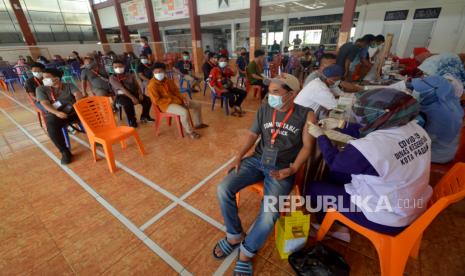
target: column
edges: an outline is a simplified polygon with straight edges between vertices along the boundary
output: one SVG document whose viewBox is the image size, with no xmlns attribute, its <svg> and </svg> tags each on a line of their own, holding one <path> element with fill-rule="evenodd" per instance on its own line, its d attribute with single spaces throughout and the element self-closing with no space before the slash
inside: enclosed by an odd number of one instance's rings
<svg viewBox="0 0 465 276">
<path fill-rule="evenodd" d="M 39 58 L 37 57 L 41 55 L 39 47 L 35 47 L 37 44 L 33 34 L 32 33 L 24 13 L 23 11 L 19 0 L 10 0 L 10 3 L 21 30 L 24 42 L 29 48 L 31 55 L 34 59 Z"/>
<path fill-rule="evenodd" d="M 253 60 L 254 56 L 254 51 L 261 48 L 261 9 L 259 4 L 259 0 L 250 0 L 250 17 L 249 32 L 250 60 Z"/>
<path fill-rule="evenodd" d="M 145 0 L 145 4 L 147 15 L 149 29 L 153 42 L 149 43 L 151 46 L 153 53 L 154 59 L 157 61 L 162 61 L 163 59 L 164 52 L 163 41 L 162 43 L 159 27 L 158 22 L 155 21 L 154 12 L 152 2 L 152 0 Z"/>
<path fill-rule="evenodd" d="M 233 23 L 231 25 L 231 51 L 232 49 L 231 55 L 234 57 L 238 56 L 236 54 L 236 24 L 233 20 Z"/>
<path fill-rule="evenodd" d="M 104 53 L 109 51 L 111 50 L 109 45 L 108 42 L 106 35 L 103 30 L 98 13 L 98 10 L 95 9 L 93 5 L 93 1 L 91 0 L 89 0 L 89 2 L 91 9 L 92 13 L 94 17 L 95 26 L 97 31 L 100 42 Z"/>
<path fill-rule="evenodd" d="M 201 68 L 203 61 L 203 51 L 202 47 L 201 38 L 200 17 L 198 16 L 197 9 L 196 0 L 188 0 L 189 16 L 192 39 L 193 65 L 194 63 L 195 72 L 198 74 L 202 72 Z"/>
<path fill-rule="evenodd" d="M 122 12 L 121 5 L 118 0 L 114 2 L 114 3 L 117 19 L 119 26 L 120 30 L 121 38 L 124 44 L 124 49 L 126 52 L 133 51 L 133 50 L 130 39 L 128 27 L 125 25 L 124 18 Z"/>
<path fill-rule="evenodd" d="M 341 25 L 337 46 L 337 49 L 345 43 L 349 41 L 350 35 L 350 31 L 353 25 L 353 19 L 354 17 L 357 0 L 345 0 L 344 7 L 343 15 Z"/>
<path fill-rule="evenodd" d="M 289 19 L 287 16 L 283 18 L 283 42 L 281 46 L 281 52 L 284 48 L 284 47 L 288 46 L 289 42 Z"/>
</svg>

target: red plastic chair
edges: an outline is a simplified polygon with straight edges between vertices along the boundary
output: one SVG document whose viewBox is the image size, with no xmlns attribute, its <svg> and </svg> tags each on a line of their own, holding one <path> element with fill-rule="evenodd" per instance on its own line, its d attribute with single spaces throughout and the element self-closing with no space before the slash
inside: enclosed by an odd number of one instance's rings
<svg viewBox="0 0 465 276">
<path fill-rule="evenodd" d="M 161 124 L 162 119 L 165 118 L 167 119 L 168 126 L 171 126 L 173 117 L 176 121 L 177 126 L 179 134 L 183 139 L 184 135 L 183 126 L 182 127 L 180 116 L 175 114 L 165 112 L 161 112 L 161 111 L 157 105 L 153 104 L 152 105 L 155 117 L 155 125 L 154 123 L 155 128 L 155 132 L 156 136 L 159 136 L 159 131 Z M 192 120 L 190 115 L 189 113 L 189 117 L 191 126 L 193 126 Z"/>
</svg>

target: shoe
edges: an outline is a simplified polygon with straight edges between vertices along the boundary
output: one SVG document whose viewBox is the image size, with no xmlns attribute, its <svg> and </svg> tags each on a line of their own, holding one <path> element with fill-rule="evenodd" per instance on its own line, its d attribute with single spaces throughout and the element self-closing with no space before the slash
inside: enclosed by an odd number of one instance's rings
<svg viewBox="0 0 465 276">
<path fill-rule="evenodd" d="M 140 120 L 141 123 L 148 123 L 146 122 L 153 123 L 155 120 L 153 118 L 149 117 L 141 117 Z"/>
<path fill-rule="evenodd" d="M 137 121 L 135 120 L 130 120 L 129 123 L 128 123 L 130 127 L 137 128 L 138 126 Z"/>
<path fill-rule="evenodd" d="M 197 126 L 195 126 L 195 129 L 200 129 L 210 127 L 206 124 L 202 124 L 204 123 L 201 124 Z"/>
<path fill-rule="evenodd" d="M 72 155 L 70 151 L 68 149 L 66 150 L 61 152 L 62 155 L 61 162 L 62 165 L 66 165 L 70 163 L 71 163 L 72 159 Z"/>
</svg>

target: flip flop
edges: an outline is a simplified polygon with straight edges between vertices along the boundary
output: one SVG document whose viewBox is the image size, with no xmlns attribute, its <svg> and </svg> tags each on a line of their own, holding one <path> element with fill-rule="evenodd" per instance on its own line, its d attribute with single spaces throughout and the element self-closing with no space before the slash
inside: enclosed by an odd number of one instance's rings
<svg viewBox="0 0 465 276">
<path fill-rule="evenodd" d="M 233 274 L 234 276 L 239 275 L 248 275 L 252 276 L 253 274 L 252 261 L 243 261 L 237 260 L 236 263 L 236 265 L 233 271 Z"/>
<path fill-rule="evenodd" d="M 230 244 L 227 240 L 227 238 L 223 238 L 222 240 L 218 241 L 214 248 L 212 253 L 215 258 L 219 260 L 223 259 L 230 255 L 234 250 L 236 248 L 240 246 L 240 243 L 238 243 L 234 245 Z M 218 247 L 222 253 L 221 257 L 220 255 L 219 257 L 215 252 Z"/>
</svg>

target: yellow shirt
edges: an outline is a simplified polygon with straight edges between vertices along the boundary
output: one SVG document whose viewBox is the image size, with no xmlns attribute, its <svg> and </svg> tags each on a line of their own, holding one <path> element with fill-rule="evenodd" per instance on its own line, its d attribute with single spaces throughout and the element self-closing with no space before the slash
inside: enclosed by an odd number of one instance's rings
<svg viewBox="0 0 465 276">
<path fill-rule="evenodd" d="M 147 86 L 147 93 L 150 98 L 152 102 L 158 106 L 162 112 L 166 112 L 170 104 L 174 104 L 183 105 L 184 101 L 183 97 L 182 97 L 178 88 L 173 80 L 166 78 L 160 81 L 152 77 Z"/>
</svg>

